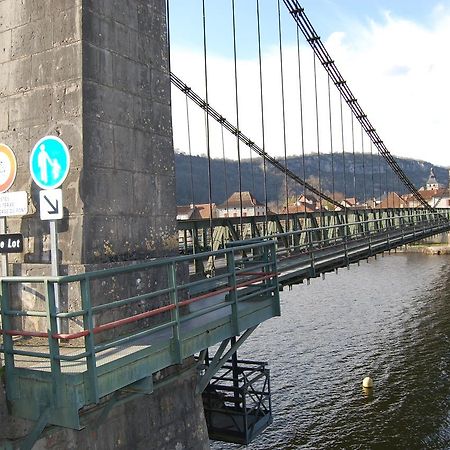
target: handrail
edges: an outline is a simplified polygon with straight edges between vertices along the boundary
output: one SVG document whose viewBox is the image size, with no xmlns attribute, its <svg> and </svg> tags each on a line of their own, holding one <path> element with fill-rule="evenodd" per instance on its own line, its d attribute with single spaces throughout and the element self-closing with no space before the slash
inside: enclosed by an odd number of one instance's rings
<svg viewBox="0 0 450 450">
<path fill-rule="evenodd" d="M 424 212 L 427 214 L 437 218 L 439 222 L 445 222 L 442 217 L 441 213 L 436 212 L 425 211 L 421 213 L 417 213 L 372 219 L 358 221 L 339 224 L 335 224 L 324 226 L 314 227 L 280 233 L 275 233 L 262 237 L 247 239 L 240 241 L 232 241 L 233 248 L 241 243 L 256 242 L 263 242 L 264 239 L 280 239 L 289 236 L 297 236 L 306 233 L 315 233 L 332 229 L 337 229 L 350 227 L 367 224 L 380 223 L 384 221 L 390 220 L 411 218 L 423 216 Z M 420 221 L 423 222 L 430 223 L 429 219 Z M 385 229 L 392 228 L 390 227 L 385 227 Z M 202 251 L 200 254 L 205 255 Z M 377 234 L 380 230 L 376 230 Z M 450 209 L 448 213 L 450 215 Z"/>
<path fill-rule="evenodd" d="M 6 329 L 0 330 L 0 334 L 10 338 L 20 336 L 24 337 L 47 338 L 49 342 L 49 350 L 45 357 L 58 361 L 82 359 L 86 357 L 93 357 L 99 349 L 112 348 L 120 342 L 131 342 L 135 335 L 114 337 L 105 344 L 95 345 L 89 350 L 87 343 L 78 355 L 60 355 L 58 351 L 52 356 L 50 341 L 68 341 L 93 336 L 147 319 L 175 311 L 206 299 L 236 291 L 238 299 L 243 296 L 241 290 L 258 284 L 261 291 L 267 293 L 277 293 L 278 286 L 276 282 L 277 274 L 275 263 L 275 242 L 268 241 L 255 244 L 247 244 L 238 249 L 224 249 L 212 252 L 207 252 L 201 256 L 222 256 L 229 257 L 235 253 L 241 253 L 243 247 L 250 254 L 253 250 L 258 261 L 259 272 L 240 272 L 240 268 L 235 265 L 229 268 L 227 273 L 202 280 L 206 291 L 190 297 L 188 293 L 190 287 L 199 285 L 198 281 L 188 282 L 181 280 L 181 284 L 167 287 L 160 287 L 153 291 L 98 305 L 91 305 L 89 295 L 90 285 L 93 281 L 134 272 L 142 273 L 147 270 L 160 269 L 166 267 L 176 279 L 177 266 L 193 261 L 197 256 L 193 255 L 170 257 L 148 262 L 71 276 L 49 277 L 0 277 L 2 292 L 8 292 L 8 286 L 15 284 L 32 283 L 47 285 L 53 290 L 58 289 L 60 285 L 75 283 L 84 283 L 85 288 L 80 290 L 82 305 L 79 311 L 66 312 L 16 311 L 5 306 L 1 314 L 5 317 L 25 317 L 29 316 L 48 317 L 49 322 L 69 317 L 84 317 L 102 314 L 106 310 L 119 308 L 170 294 L 180 295 L 184 293 L 182 298 L 168 304 L 142 312 L 94 326 L 86 327 L 70 333 L 59 332 L 51 323 L 47 325 L 48 331 Z M 152 334 L 160 330 L 162 326 L 179 328 L 182 322 L 190 319 L 192 314 L 188 314 L 181 317 L 177 313 L 177 320 L 164 322 L 157 325 L 148 325 L 144 331 L 141 330 L 134 334 L 139 337 L 145 334 Z M 237 284 L 225 287 L 217 286 L 217 281 L 229 279 L 232 270 Z M 16 354 L 29 355 L 33 353 L 22 350 L 12 350 L 1 348 L 7 357 Z M 50 310 L 54 309 L 54 299 L 52 295 L 46 295 L 46 301 L 50 306 Z M 209 307 L 202 307 L 199 311 L 195 311 L 195 316 L 204 314 L 212 309 Z M 221 302 L 216 309 L 228 307 L 230 302 Z M 236 264 L 240 264 L 240 259 L 232 257 Z M 238 314 L 235 309 L 232 314 Z M 264 256 L 261 261 L 261 252 Z"/>
</svg>

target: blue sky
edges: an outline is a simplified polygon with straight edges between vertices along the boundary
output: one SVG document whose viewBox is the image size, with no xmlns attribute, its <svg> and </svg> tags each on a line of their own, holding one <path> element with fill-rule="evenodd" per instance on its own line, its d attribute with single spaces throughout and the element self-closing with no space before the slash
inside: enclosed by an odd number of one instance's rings
<svg viewBox="0 0 450 450">
<path fill-rule="evenodd" d="M 315 29 L 374 126 L 393 154 L 426 160 L 438 165 L 450 166 L 450 139 L 448 135 L 450 91 L 447 87 L 450 69 L 450 0 L 302 0 L 301 4 Z M 210 82 L 210 101 L 213 107 L 232 121 L 233 117 L 233 67 L 231 0 L 206 0 L 208 67 Z M 172 67 L 174 72 L 202 95 L 203 65 L 202 0 L 171 0 L 171 25 Z M 240 88 L 244 96 L 255 88 L 248 74 L 256 70 L 257 60 L 256 17 L 256 0 L 236 0 L 236 10 Z M 277 78 L 277 0 L 260 0 L 263 49 L 264 57 L 267 62 L 264 77 L 272 81 L 273 91 L 279 90 Z M 283 43 L 286 53 L 285 65 L 288 76 L 295 71 L 295 61 L 289 62 L 289 51 L 295 48 L 295 26 L 281 1 L 282 13 Z M 174 96 L 174 138 L 176 147 L 186 152 L 186 125 L 183 125 L 181 103 Z M 262 134 L 258 132 L 258 114 L 249 109 L 241 113 L 241 129 L 257 143 Z M 267 110 L 279 110 L 279 102 L 273 92 L 267 95 Z M 271 143 L 270 154 L 280 154 L 279 138 L 277 143 Z M 288 143 L 288 153 L 298 151 L 298 144 Z M 202 149 L 200 135 L 205 133 L 199 129 L 196 149 Z M 280 136 L 280 126 L 271 134 Z M 197 133 L 193 128 L 192 132 L 194 141 Z M 256 92 L 252 100 L 257 102 Z M 273 123 L 279 121 L 274 115 Z M 326 144 L 326 135 L 321 141 Z"/>
<path fill-rule="evenodd" d="M 348 23 L 357 22 L 363 24 L 370 20 L 382 21 L 386 11 L 390 11 L 393 15 L 404 18 L 420 22 L 425 24 L 429 22 L 432 15 L 432 11 L 437 2 L 430 0 L 391 0 L 387 1 L 373 0 L 305 0 L 302 3 L 315 27 L 320 28 L 324 33 L 329 34 L 336 31 L 343 31 L 343 27 Z M 325 15 L 322 11 L 326 11 Z"/>
<path fill-rule="evenodd" d="M 365 27 L 370 20 L 383 21 L 387 11 L 396 17 L 412 20 L 426 26 L 432 22 L 434 9 L 438 3 L 450 7 L 450 1 L 416 0 L 303 0 L 300 4 L 304 7 L 306 13 L 319 35 L 325 39 L 333 32 L 344 31 L 351 34 L 353 27 Z M 172 39 L 176 44 L 199 48 L 203 45 L 202 36 L 202 0 L 171 0 Z M 237 26 L 240 38 L 240 51 L 245 45 L 243 37 L 253 37 L 255 25 L 256 5 L 256 0 L 235 0 Z M 208 29 L 213 29 L 217 27 L 231 28 L 231 0 L 206 0 L 205 4 Z M 277 0 L 260 0 L 260 11 L 263 29 L 266 33 L 265 38 L 276 42 L 275 16 L 277 9 Z M 230 47 L 223 42 L 216 34 L 210 34 L 209 39 L 209 50 L 214 51 L 230 51 Z M 284 20 L 288 16 L 284 12 Z M 285 8 L 282 2 L 283 12 Z"/>
</svg>

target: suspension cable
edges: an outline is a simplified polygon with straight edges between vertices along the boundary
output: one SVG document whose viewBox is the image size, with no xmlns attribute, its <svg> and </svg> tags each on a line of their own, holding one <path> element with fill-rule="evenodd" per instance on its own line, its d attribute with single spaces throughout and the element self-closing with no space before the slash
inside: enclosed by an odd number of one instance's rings
<svg viewBox="0 0 450 450">
<path fill-rule="evenodd" d="M 302 64 L 301 64 L 300 41 L 299 31 L 298 26 L 296 31 L 297 43 L 297 49 L 298 69 L 299 91 L 299 97 L 300 119 L 301 147 L 302 153 L 302 159 L 303 179 L 306 180 L 305 152 L 304 133 L 304 128 L 303 105 L 303 91 L 301 71 Z M 303 197 L 304 209 L 305 217 L 307 212 L 306 191 L 306 186 L 304 183 L 303 188 Z"/>
<path fill-rule="evenodd" d="M 210 134 L 209 114 L 205 110 L 205 123 L 207 155 L 208 165 L 208 189 L 209 211 L 210 238 L 211 240 L 211 249 L 213 246 L 213 223 L 212 192 L 211 162 Z M 202 4 L 203 20 L 203 37 L 204 69 L 205 91 L 205 99 L 208 104 L 209 93 L 208 88 L 208 78 L 207 55 L 207 44 L 206 21 L 206 15 L 205 0 L 203 0 Z"/>
<path fill-rule="evenodd" d="M 370 147 L 371 165 L 371 169 L 372 189 L 372 196 L 373 202 L 372 209 L 375 208 L 376 204 L 375 195 L 375 180 L 374 175 L 375 177 L 374 170 L 374 164 L 373 145 L 371 141 L 370 143 Z"/>
<path fill-rule="evenodd" d="M 281 9 L 280 0 L 277 1 L 278 8 L 278 28 L 279 50 L 280 67 L 281 87 L 282 116 L 283 141 L 284 157 L 284 163 L 285 167 L 288 167 L 287 160 L 286 126 L 285 96 L 284 81 L 284 69 L 283 64 L 282 41 L 281 14 Z M 286 217 L 286 232 L 290 231 L 289 230 L 289 196 L 288 177 L 286 172 L 285 175 Z"/>
<path fill-rule="evenodd" d="M 314 53 L 313 58 L 313 66 L 314 84 L 315 106 L 316 131 L 317 154 L 318 158 L 318 171 L 319 191 L 322 191 L 321 174 L 321 165 L 320 161 L 321 157 L 320 150 L 320 142 L 319 119 L 318 94 L 317 79 L 316 56 Z M 321 196 L 319 200 L 320 206 L 320 216 L 321 220 L 320 227 L 324 226 L 323 221 L 323 200 Z"/>
<path fill-rule="evenodd" d="M 192 151 L 191 138 L 190 125 L 189 104 L 188 97 L 189 96 L 185 95 L 186 103 L 186 110 L 187 132 L 188 144 L 189 158 L 190 176 L 191 196 L 193 208 L 195 205 L 195 200 L 194 181 L 193 174 Z"/>
<path fill-rule="evenodd" d="M 344 203 L 346 209 L 348 207 L 347 202 L 347 185 L 346 168 L 345 147 L 344 125 L 343 106 L 342 96 L 339 97 L 340 101 L 340 110 L 341 134 L 342 150 L 343 170 L 344 192 Z"/>
<path fill-rule="evenodd" d="M 239 130 L 239 111 L 238 88 L 238 82 L 237 59 L 237 53 L 236 30 L 236 19 L 235 4 L 235 0 L 232 0 L 232 17 L 233 39 L 233 47 L 234 69 L 235 93 L 235 100 L 236 122 L 237 130 Z M 240 140 L 238 135 L 236 135 L 236 138 L 238 161 L 239 193 L 240 213 L 240 236 L 242 240 L 244 238 L 243 233 L 243 210 L 242 187 L 242 174 L 241 163 L 240 144 Z"/>
<path fill-rule="evenodd" d="M 414 196 L 427 210 L 434 211 L 434 208 L 428 204 L 417 189 L 405 174 L 380 137 L 364 112 L 345 81 L 305 13 L 298 0 L 283 0 L 289 12 L 295 21 L 313 50 L 332 79 L 337 88 L 349 106 L 354 115 L 361 124 L 380 154 L 384 158 L 395 173 Z"/>
<path fill-rule="evenodd" d="M 330 77 L 328 75 L 327 79 L 328 97 L 329 120 L 330 140 L 331 163 L 332 173 L 332 195 L 335 200 L 335 173 L 334 158 L 333 139 L 332 118 L 331 95 Z"/>
<path fill-rule="evenodd" d="M 364 133 L 362 127 L 361 128 L 361 141 L 362 159 L 363 179 L 363 193 L 364 197 L 363 201 L 365 205 L 367 202 L 366 182 L 365 162 L 365 158 L 364 141 Z"/>
<path fill-rule="evenodd" d="M 378 154 L 377 156 L 378 162 L 378 167 L 379 185 L 379 194 L 380 204 L 381 206 L 382 196 L 382 190 L 383 184 L 381 166 L 381 159 L 382 159 L 381 155 Z"/>
<path fill-rule="evenodd" d="M 356 167 L 355 146 L 354 125 L 354 117 L 355 116 L 351 115 L 351 134 L 352 144 L 353 164 L 353 191 L 354 205 L 355 207 L 357 202 L 356 183 Z"/>
<path fill-rule="evenodd" d="M 175 74 L 171 73 L 171 82 L 180 90 L 188 95 L 190 99 L 211 116 L 215 120 L 220 123 L 223 123 L 224 128 L 239 139 L 239 141 L 248 146 L 259 155 L 266 159 L 267 162 L 283 173 L 287 173 L 288 177 L 318 196 L 324 200 L 338 207 L 342 207 L 342 205 L 301 178 L 282 164 L 276 159 L 263 150 L 236 127 L 214 109 L 179 78 Z"/>
<path fill-rule="evenodd" d="M 258 47 L 259 75 L 260 100 L 261 114 L 262 147 L 263 157 L 262 155 L 263 165 L 263 177 L 264 191 L 265 213 L 265 220 L 266 232 L 267 234 L 268 220 L 268 205 L 267 182 L 267 166 L 265 154 L 265 118 L 263 88 L 263 79 L 262 62 L 261 39 L 260 9 L 259 0 L 256 0 L 257 27 Z"/>
<path fill-rule="evenodd" d="M 225 189 L 226 201 L 226 206 L 227 216 L 229 216 L 229 200 L 228 183 L 227 178 L 228 180 L 227 170 L 227 166 L 225 154 L 225 150 L 224 131 L 223 124 L 221 124 L 221 131 L 222 151 L 223 158 L 224 176 Z"/>
</svg>

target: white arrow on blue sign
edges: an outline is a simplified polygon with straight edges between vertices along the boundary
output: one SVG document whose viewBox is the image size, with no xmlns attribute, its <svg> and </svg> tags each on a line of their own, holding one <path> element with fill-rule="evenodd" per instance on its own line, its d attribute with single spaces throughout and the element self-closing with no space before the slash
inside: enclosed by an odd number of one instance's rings
<svg viewBox="0 0 450 450">
<path fill-rule="evenodd" d="M 66 145 L 60 138 L 53 136 L 46 136 L 38 141 L 31 152 L 30 159 L 30 169 L 32 177 L 35 182 L 40 188 L 48 190 L 57 188 L 63 183 L 68 174 L 70 163 L 70 157 L 68 149 Z"/>
</svg>

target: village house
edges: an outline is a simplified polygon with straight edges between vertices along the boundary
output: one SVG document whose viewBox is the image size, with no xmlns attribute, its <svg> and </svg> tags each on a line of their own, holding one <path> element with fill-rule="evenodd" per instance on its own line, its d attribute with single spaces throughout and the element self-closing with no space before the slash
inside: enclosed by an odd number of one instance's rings
<svg viewBox="0 0 450 450">
<path fill-rule="evenodd" d="M 306 203 L 297 203 L 296 201 L 296 203 L 288 205 L 288 208 L 285 207 L 287 206 L 283 206 L 280 212 L 283 214 L 290 213 L 288 214 L 305 213 L 311 213 L 317 211 L 317 209 Z"/>
<path fill-rule="evenodd" d="M 177 220 L 194 220 L 209 219 L 212 211 L 212 216 L 213 218 L 217 217 L 217 213 L 216 204 L 212 203 L 211 208 L 209 203 L 204 204 L 193 204 L 182 206 L 177 206 Z"/>
<path fill-rule="evenodd" d="M 307 195 L 302 195 L 297 198 L 295 205 L 304 208 L 305 205 L 312 210 L 315 210 L 320 208 L 320 203 L 317 198 L 313 195 L 309 194 L 305 194 Z"/>
<path fill-rule="evenodd" d="M 189 205 L 181 206 L 177 206 L 177 220 L 191 220 L 200 219 L 201 217 L 199 212 L 195 205 L 191 204 Z"/>
<path fill-rule="evenodd" d="M 223 203 L 217 206 L 216 210 L 217 212 L 217 217 L 240 217 L 241 213 L 241 196 L 242 198 L 242 217 L 253 216 L 264 216 L 266 213 L 265 205 L 261 203 L 248 191 L 244 191 L 241 195 L 237 192 L 235 192 Z"/>
<path fill-rule="evenodd" d="M 408 206 L 408 200 L 401 195 L 396 192 L 390 192 L 385 196 L 384 196 L 378 206 L 378 208 L 407 208 Z"/>
</svg>

